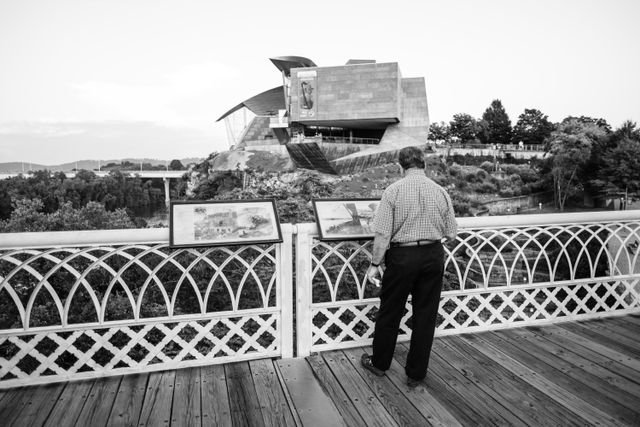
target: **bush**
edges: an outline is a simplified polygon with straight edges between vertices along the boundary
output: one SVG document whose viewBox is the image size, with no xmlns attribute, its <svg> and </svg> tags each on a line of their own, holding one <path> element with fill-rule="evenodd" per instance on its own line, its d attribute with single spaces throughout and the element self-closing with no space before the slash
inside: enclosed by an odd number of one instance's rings
<svg viewBox="0 0 640 427">
<path fill-rule="evenodd" d="M 461 166 L 457 164 L 454 164 L 449 167 L 449 174 L 454 177 L 457 177 L 461 175 L 462 173 L 462 168 Z"/>
<path fill-rule="evenodd" d="M 494 194 L 498 192 L 498 187 L 490 182 L 482 182 L 474 188 L 476 192 L 480 193 L 489 194 Z"/>
<path fill-rule="evenodd" d="M 499 195 L 502 197 L 507 198 L 514 197 L 515 195 L 514 190 L 511 188 L 504 188 L 499 191 Z"/>
<path fill-rule="evenodd" d="M 494 170 L 494 166 L 493 162 L 485 161 L 479 167 L 483 170 L 489 173 L 493 171 Z"/>
<path fill-rule="evenodd" d="M 79 209 L 74 209 L 71 202 L 64 203 L 59 210 L 49 214 L 42 212 L 44 205 L 40 199 L 24 199 L 16 201 L 13 212 L 8 220 L 0 222 L 0 232 L 34 232 L 109 229 L 124 229 L 133 228 L 137 226 L 124 209 L 117 209 L 112 212 L 107 211 L 102 203 L 90 202 L 85 206 Z"/>
<path fill-rule="evenodd" d="M 477 170 L 476 174 L 475 174 L 478 181 L 484 181 L 488 178 L 489 174 L 488 172 L 482 169 L 478 169 L 480 170 Z"/>
</svg>

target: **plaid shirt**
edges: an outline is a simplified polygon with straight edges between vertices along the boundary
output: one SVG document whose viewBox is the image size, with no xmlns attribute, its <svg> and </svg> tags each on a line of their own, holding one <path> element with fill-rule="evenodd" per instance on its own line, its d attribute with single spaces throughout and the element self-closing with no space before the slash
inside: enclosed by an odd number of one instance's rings
<svg viewBox="0 0 640 427">
<path fill-rule="evenodd" d="M 440 240 L 446 236 L 455 236 L 457 232 L 457 225 L 451 200 L 447 192 L 443 188 L 427 177 L 422 169 L 408 169 L 404 178 L 392 184 L 383 192 L 381 201 L 375 215 L 373 227 L 374 231 L 386 236 L 391 236 L 391 242 L 403 243 L 424 240 Z"/>
</svg>

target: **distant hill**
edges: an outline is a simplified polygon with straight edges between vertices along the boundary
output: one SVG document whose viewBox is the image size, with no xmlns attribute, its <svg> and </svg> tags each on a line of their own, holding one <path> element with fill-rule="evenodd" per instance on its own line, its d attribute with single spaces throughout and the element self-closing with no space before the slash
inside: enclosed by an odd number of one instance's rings
<svg viewBox="0 0 640 427">
<path fill-rule="evenodd" d="M 115 163 L 119 164 L 126 161 L 136 164 L 143 163 L 150 164 L 154 166 L 163 166 L 172 160 L 167 160 L 143 158 L 127 158 L 125 159 L 99 160 L 80 160 L 76 162 L 72 162 L 56 165 L 45 165 L 33 163 L 12 162 L 0 163 L 0 173 L 18 173 L 46 169 L 52 171 L 70 171 L 74 169 L 96 170 L 110 163 Z M 185 166 L 191 163 L 201 163 L 205 158 L 184 158 L 179 160 Z"/>
</svg>

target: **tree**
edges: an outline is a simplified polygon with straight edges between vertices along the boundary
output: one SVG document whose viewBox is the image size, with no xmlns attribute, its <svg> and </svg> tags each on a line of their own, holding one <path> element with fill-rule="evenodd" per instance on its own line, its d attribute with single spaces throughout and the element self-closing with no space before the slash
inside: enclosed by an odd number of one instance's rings
<svg viewBox="0 0 640 427">
<path fill-rule="evenodd" d="M 597 143 L 592 151 L 591 169 L 596 172 L 597 179 L 590 180 L 589 183 L 593 189 L 603 191 L 625 192 L 630 191 L 640 191 L 640 131 L 635 122 L 625 121 L 620 127 L 611 133 L 608 137 Z"/>
<path fill-rule="evenodd" d="M 512 132 L 511 122 L 500 100 L 498 99 L 492 101 L 491 105 L 484 112 L 481 120 L 479 126 L 480 127 L 478 135 L 481 142 L 487 144 L 508 144 L 511 142 Z"/>
<path fill-rule="evenodd" d="M 450 132 L 449 125 L 442 121 L 440 122 L 435 122 L 430 124 L 428 138 L 429 141 L 437 142 L 439 143 L 448 142 L 450 138 Z"/>
<path fill-rule="evenodd" d="M 554 129 L 554 125 L 548 120 L 548 116 L 536 109 L 525 109 L 523 113 L 518 117 L 518 121 L 513 129 L 513 136 L 512 141 L 517 144 L 521 141 L 525 144 L 543 144 L 545 139 L 548 138 L 551 133 Z"/>
<path fill-rule="evenodd" d="M 640 191 L 640 141 L 624 137 L 614 148 L 606 150 L 602 158 L 602 167 L 599 174 L 602 180 L 613 186 L 615 190 L 623 192 L 636 192 Z"/>
<path fill-rule="evenodd" d="M 562 122 L 556 131 L 551 134 L 547 143 L 550 154 L 550 160 L 551 176 L 553 180 L 554 200 L 557 208 L 563 211 L 568 197 L 575 195 L 583 188 L 585 168 L 589 163 L 593 146 L 606 137 L 605 130 L 593 123 L 585 123 L 575 119 Z"/>
<path fill-rule="evenodd" d="M 476 141 L 476 135 L 478 131 L 478 125 L 476 119 L 471 115 L 464 113 L 460 113 L 454 115 L 452 120 L 449 125 L 451 138 L 454 138 L 463 143 L 472 143 Z"/>
<path fill-rule="evenodd" d="M 588 125 L 594 125 L 601 128 L 605 133 L 609 134 L 611 131 L 611 127 L 605 119 L 599 118 L 594 118 L 587 116 L 573 117 L 575 116 L 569 116 L 563 119 L 562 123 L 571 122 L 577 122 L 581 124 Z"/>
<path fill-rule="evenodd" d="M 170 170 L 184 170 L 185 168 L 179 159 L 175 159 L 170 162 L 169 167 Z"/>
</svg>

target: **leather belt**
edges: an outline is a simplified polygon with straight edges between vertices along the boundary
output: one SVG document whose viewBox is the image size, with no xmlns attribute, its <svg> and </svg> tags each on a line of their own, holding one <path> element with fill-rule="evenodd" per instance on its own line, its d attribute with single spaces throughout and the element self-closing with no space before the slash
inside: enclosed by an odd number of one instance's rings
<svg viewBox="0 0 640 427">
<path fill-rule="evenodd" d="M 419 240 L 421 241 L 405 242 L 392 242 L 390 243 L 390 247 L 404 247 L 421 246 L 425 246 L 437 243 L 439 243 L 439 241 L 431 240 Z"/>
</svg>

